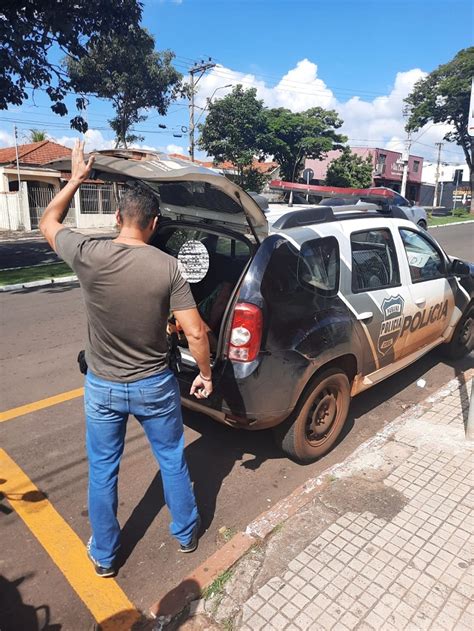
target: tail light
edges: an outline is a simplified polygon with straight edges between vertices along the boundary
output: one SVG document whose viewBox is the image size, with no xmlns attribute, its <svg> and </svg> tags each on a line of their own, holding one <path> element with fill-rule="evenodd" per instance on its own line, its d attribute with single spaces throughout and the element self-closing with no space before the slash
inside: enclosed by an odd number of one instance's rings
<svg viewBox="0 0 474 631">
<path fill-rule="evenodd" d="M 257 356 L 260 350 L 262 334 L 262 327 L 263 321 L 261 309 L 253 304 L 245 303 L 237 303 L 234 310 L 232 325 L 229 343 L 229 358 L 234 361 L 245 362 L 253 361 Z"/>
</svg>

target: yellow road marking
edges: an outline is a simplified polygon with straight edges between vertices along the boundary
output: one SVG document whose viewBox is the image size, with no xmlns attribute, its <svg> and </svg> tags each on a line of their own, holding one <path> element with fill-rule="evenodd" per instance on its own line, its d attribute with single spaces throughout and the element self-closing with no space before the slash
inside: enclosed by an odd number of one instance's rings
<svg viewBox="0 0 474 631">
<path fill-rule="evenodd" d="M 53 560 L 104 631 L 128 631 L 141 616 L 113 578 L 106 579 L 98 577 L 88 559 L 85 546 L 77 535 L 15 462 L 8 455 L 4 450 L 0 449 L 0 465 L 1 477 L 6 480 L 1 486 L 2 491 L 13 508 Z"/>
<path fill-rule="evenodd" d="M 67 401 L 76 398 L 83 396 L 84 388 L 80 388 L 66 392 L 28 404 L 14 408 L 0 413 L 0 422 L 7 421 L 17 417 Z"/>
</svg>

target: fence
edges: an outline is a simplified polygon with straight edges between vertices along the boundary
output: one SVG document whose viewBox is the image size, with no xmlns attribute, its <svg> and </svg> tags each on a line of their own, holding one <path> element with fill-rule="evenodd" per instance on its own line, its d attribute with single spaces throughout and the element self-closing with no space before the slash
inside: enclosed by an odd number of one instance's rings
<svg viewBox="0 0 474 631">
<path fill-rule="evenodd" d="M 72 201 L 64 222 L 65 226 L 81 228 L 113 228 L 115 224 L 115 212 L 118 200 L 125 187 L 117 184 L 83 184 L 75 195 Z M 49 187 L 29 187 L 23 182 L 21 195 L 16 192 L 0 193 L 0 230 L 33 230 L 38 229 L 40 220 L 46 208 L 53 198 L 57 191 Z"/>
<path fill-rule="evenodd" d="M 28 191 L 28 199 L 31 229 L 34 230 L 39 228 L 39 222 L 46 208 L 52 200 L 57 191 L 52 188 L 40 187 L 34 188 L 29 186 Z M 77 227 L 75 208 L 75 199 L 73 198 L 67 215 L 64 221 L 64 225 L 71 227 Z"/>
</svg>

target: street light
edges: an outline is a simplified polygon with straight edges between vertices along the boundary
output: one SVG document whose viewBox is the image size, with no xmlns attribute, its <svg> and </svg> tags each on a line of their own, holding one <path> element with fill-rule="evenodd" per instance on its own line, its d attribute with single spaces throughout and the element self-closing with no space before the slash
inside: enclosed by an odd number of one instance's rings
<svg viewBox="0 0 474 631">
<path fill-rule="evenodd" d="M 206 107 L 202 108 L 201 112 L 196 122 L 195 121 L 195 126 L 197 125 L 204 112 L 208 109 L 216 92 L 221 89 L 224 89 L 232 87 L 232 84 L 228 84 L 226 85 L 217 87 L 213 92 L 210 97 L 206 98 L 207 103 Z"/>
</svg>

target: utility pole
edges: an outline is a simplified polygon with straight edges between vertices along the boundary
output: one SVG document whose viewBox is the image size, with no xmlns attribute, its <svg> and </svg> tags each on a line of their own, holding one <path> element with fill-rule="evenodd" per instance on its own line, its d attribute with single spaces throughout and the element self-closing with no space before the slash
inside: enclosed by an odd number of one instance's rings
<svg viewBox="0 0 474 631">
<path fill-rule="evenodd" d="M 405 145 L 405 149 L 404 153 L 402 157 L 403 161 L 403 171 L 401 187 L 401 195 L 406 198 L 406 189 L 408 174 L 409 157 L 410 153 L 411 145 L 412 141 L 411 140 L 411 135 L 408 131 L 407 139 Z"/>
<path fill-rule="evenodd" d="M 19 164 L 18 143 L 18 133 L 17 128 L 15 125 L 14 128 L 15 150 L 16 154 L 16 164 L 17 170 L 18 188 L 19 194 L 21 197 L 21 183 L 20 168 Z"/>
<path fill-rule="evenodd" d="M 440 142 L 434 143 L 438 148 L 437 164 L 435 176 L 435 185 L 434 194 L 433 207 L 436 207 L 438 204 L 438 187 L 440 172 L 441 154 L 441 150 L 444 143 Z"/>
<path fill-rule="evenodd" d="M 194 157 L 195 141 L 194 137 L 195 127 L 194 116 L 195 104 L 194 100 L 195 90 L 197 84 L 207 70 L 214 68 L 216 64 L 212 62 L 210 57 L 207 63 L 203 61 L 199 64 L 195 63 L 189 71 L 190 75 L 190 85 L 191 93 L 190 97 L 189 114 L 189 152 L 191 161 L 194 161 Z M 195 75 L 199 75 L 196 80 Z"/>
<path fill-rule="evenodd" d="M 18 133 L 17 128 L 15 125 L 14 128 L 15 150 L 16 156 L 17 178 L 18 180 L 18 198 L 17 196 L 18 204 L 18 216 L 20 219 L 20 227 L 24 228 L 23 214 L 22 191 L 22 185 L 21 180 L 19 159 L 18 146 Z"/>
</svg>

